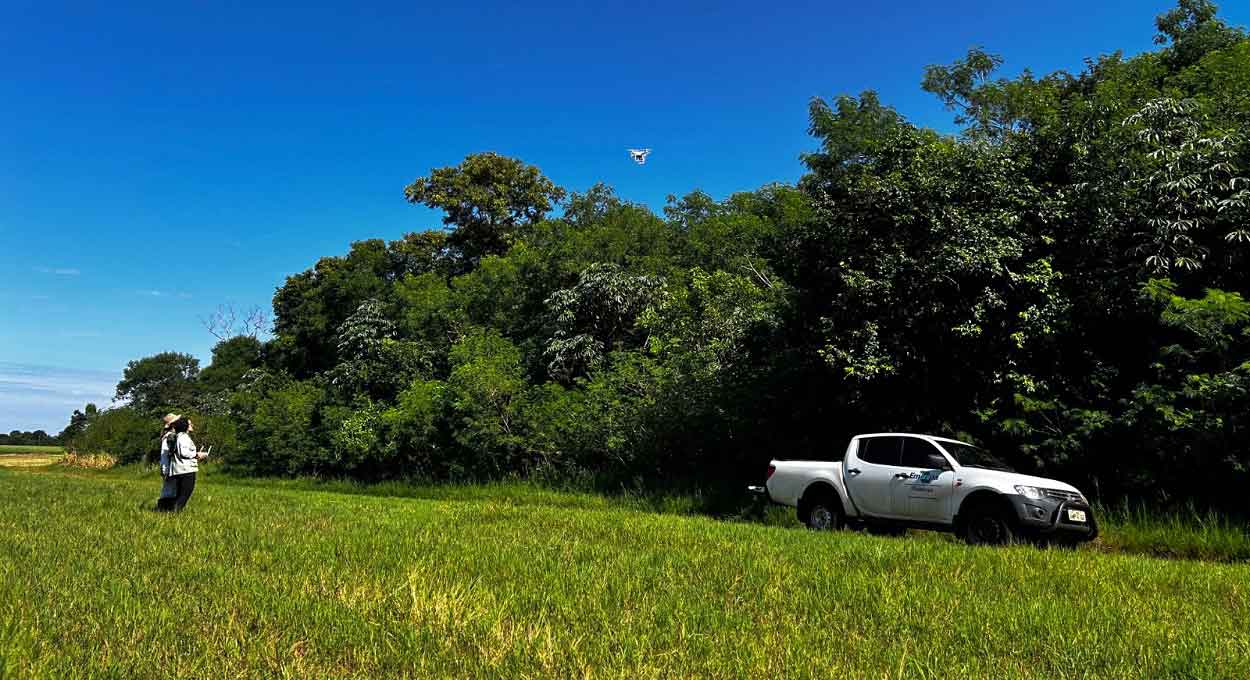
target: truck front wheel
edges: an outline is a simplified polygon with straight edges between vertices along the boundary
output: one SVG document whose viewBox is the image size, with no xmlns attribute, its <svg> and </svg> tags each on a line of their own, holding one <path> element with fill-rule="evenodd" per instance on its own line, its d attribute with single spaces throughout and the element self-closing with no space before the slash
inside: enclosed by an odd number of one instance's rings
<svg viewBox="0 0 1250 680">
<path fill-rule="evenodd" d="M 971 508 L 960 518 L 960 534 L 969 545 L 1006 545 L 1014 541 L 1014 531 L 1009 517 L 1003 509 L 992 503 L 981 501 Z"/>
</svg>

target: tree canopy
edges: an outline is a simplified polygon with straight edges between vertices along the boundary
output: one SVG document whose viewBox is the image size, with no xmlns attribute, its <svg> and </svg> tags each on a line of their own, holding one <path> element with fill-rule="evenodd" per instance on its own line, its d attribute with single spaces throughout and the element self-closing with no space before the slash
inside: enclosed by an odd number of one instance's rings
<svg viewBox="0 0 1250 680">
<path fill-rule="evenodd" d="M 191 394 L 193 383 L 199 372 L 199 360 L 188 354 L 173 352 L 165 352 L 129 362 L 116 388 L 115 399 L 129 402 L 137 410 L 146 413 L 155 413 L 173 404 L 185 403 Z"/>
<path fill-rule="evenodd" d="M 503 254 L 511 244 L 518 228 L 536 223 L 565 196 L 565 190 L 555 185 L 536 168 L 514 159 L 488 152 L 467 156 L 459 166 L 434 169 L 428 177 L 418 178 L 404 190 L 408 202 L 442 210 L 446 213 L 443 222 L 450 230 L 447 243 L 472 263 L 486 256 Z"/>
</svg>

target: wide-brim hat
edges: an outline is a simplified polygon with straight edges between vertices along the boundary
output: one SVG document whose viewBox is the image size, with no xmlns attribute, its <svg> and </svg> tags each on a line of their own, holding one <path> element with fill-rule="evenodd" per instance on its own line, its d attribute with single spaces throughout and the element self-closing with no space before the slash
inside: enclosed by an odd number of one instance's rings
<svg viewBox="0 0 1250 680">
<path fill-rule="evenodd" d="M 164 426 L 168 427 L 169 426 L 182 417 L 180 414 L 169 413 L 162 418 Z"/>
</svg>

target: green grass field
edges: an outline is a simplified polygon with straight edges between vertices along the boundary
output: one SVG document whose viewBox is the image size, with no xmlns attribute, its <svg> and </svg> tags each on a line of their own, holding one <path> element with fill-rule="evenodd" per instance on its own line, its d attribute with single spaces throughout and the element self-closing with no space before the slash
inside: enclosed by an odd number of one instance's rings
<svg viewBox="0 0 1250 680">
<path fill-rule="evenodd" d="M 0 469 L 0 677 L 544 677 L 1237 678 L 1250 678 L 1250 565 L 1160 559 L 1087 550 L 973 549 L 932 534 L 892 539 L 857 533 L 816 534 L 804 530 L 646 511 L 602 497 L 539 491 L 518 484 L 445 491 L 442 498 L 403 498 L 204 479 L 186 513 L 171 517 L 148 512 L 159 485 L 151 475 Z"/>
<path fill-rule="evenodd" d="M 56 454 L 64 452 L 64 448 L 60 446 L 41 446 L 19 445 L 0 445 L 0 455 L 11 454 Z"/>
</svg>

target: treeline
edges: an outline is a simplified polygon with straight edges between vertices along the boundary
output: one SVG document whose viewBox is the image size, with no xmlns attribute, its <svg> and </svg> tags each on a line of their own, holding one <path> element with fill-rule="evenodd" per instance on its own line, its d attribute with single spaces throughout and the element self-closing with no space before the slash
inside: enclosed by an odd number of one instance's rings
<svg viewBox="0 0 1250 680">
<path fill-rule="evenodd" d="M 760 479 L 769 457 L 838 457 L 851 433 L 893 430 L 945 433 L 987 445 L 1023 469 L 1061 476 L 1104 498 L 1121 495 L 1232 504 L 1250 480 L 1250 271 L 1246 260 L 1250 223 L 1250 41 L 1203 0 L 1185 0 L 1157 20 L 1161 49 L 1129 58 L 1116 54 L 1089 59 L 1081 72 L 997 78 L 998 58 L 975 49 L 953 65 L 928 67 L 922 85 L 952 109 L 963 131 L 954 137 L 913 125 L 870 92 L 810 103 L 810 131 L 820 146 L 802 159 L 808 171 L 796 186 L 772 185 L 717 201 L 699 192 L 670 200 L 662 215 L 620 199 L 603 184 L 571 195 L 523 162 L 485 152 L 421 178 L 406 188 L 407 201 L 443 210 L 446 229 L 362 242 L 289 278 L 273 297 L 273 339 L 238 337 L 220 343 L 203 372 L 193 357 L 171 353 L 132 362 L 117 392 L 131 405 L 94 415 L 74 444 L 134 457 L 154 451 L 154 416 L 171 409 L 195 413 L 229 465 L 254 473 L 479 479 L 510 475 L 648 485 L 664 480 L 706 486 Z"/>
<path fill-rule="evenodd" d="M 14 430 L 6 434 L 0 432 L 0 446 L 9 445 L 36 446 L 45 446 L 60 445 L 61 439 L 57 436 L 53 436 L 42 430 L 28 431 Z"/>
</svg>

